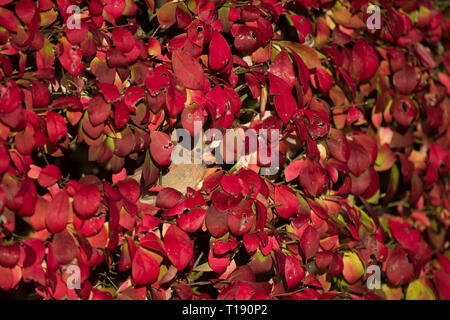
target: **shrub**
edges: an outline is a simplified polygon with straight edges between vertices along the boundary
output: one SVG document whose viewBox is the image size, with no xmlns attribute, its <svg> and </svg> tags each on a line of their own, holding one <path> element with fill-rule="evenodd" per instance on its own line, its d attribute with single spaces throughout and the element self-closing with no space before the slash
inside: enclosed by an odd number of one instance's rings
<svg viewBox="0 0 450 320">
<path fill-rule="evenodd" d="M 375 1 L 370 14 L 368 0 L 231 1 L 219 0 L 162 1 L 106 0 L 0 0 L 0 286 L 4 297 L 63 299 L 450 299 L 448 234 L 450 202 L 449 165 L 450 58 L 449 47 L 450 21 L 429 1 Z M 235 159 L 237 150 L 231 146 L 233 164 L 220 164 L 217 151 L 203 154 L 212 164 L 171 164 L 171 155 L 178 142 L 170 139 L 175 129 L 182 128 L 197 136 L 193 121 L 200 121 L 202 129 L 239 129 L 238 137 L 227 136 L 213 143 L 228 146 L 228 139 L 239 139 L 245 154 Z M 260 136 L 264 129 L 278 129 L 279 171 L 266 176 L 260 171 L 271 164 L 269 155 L 245 146 L 243 135 L 251 129 Z M 374 288 L 371 281 L 379 275 L 380 285 Z"/>
</svg>

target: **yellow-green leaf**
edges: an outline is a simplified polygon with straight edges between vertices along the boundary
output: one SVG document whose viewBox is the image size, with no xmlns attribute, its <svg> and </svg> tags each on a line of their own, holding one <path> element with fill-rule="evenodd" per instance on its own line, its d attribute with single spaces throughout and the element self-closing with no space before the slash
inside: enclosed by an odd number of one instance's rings
<svg viewBox="0 0 450 320">
<path fill-rule="evenodd" d="M 363 264 L 361 260 L 357 254 L 353 252 L 347 252 L 344 254 L 343 261 L 344 265 L 343 270 L 343 274 L 345 279 L 349 284 L 353 284 L 354 283 L 363 276 L 364 272 L 364 268 Z"/>
<path fill-rule="evenodd" d="M 425 283 L 423 279 L 419 279 L 409 283 L 406 293 L 406 300 L 436 300 L 435 294 L 434 293 L 432 289 Z"/>
</svg>

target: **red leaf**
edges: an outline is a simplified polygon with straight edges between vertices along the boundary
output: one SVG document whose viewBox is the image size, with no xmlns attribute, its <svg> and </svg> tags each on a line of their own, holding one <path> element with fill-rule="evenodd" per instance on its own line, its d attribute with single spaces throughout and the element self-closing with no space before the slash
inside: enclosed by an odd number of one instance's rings
<svg viewBox="0 0 450 320">
<path fill-rule="evenodd" d="M 257 22 L 258 27 L 261 33 L 262 41 L 263 44 L 267 43 L 267 42 L 273 38 L 273 34 L 274 34 L 271 22 L 260 16 L 259 15 Z"/>
<path fill-rule="evenodd" d="M 17 266 L 13 268 L 4 268 L 0 266 L 0 287 L 3 291 L 7 291 L 16 287 L 22 277 L 22 273 L 21 268 Z M 0 14 L 1 16 L 1 12 L 0 10 Z"/>
<path fill-rule="evenodd" d="M 320 269 L 324 269 L 329 266 L 332 262 L 333 258 L 333 252 L 329 251 L 322 251 L 316 254 L 315 262 L 318 268 Z"/>
<path fill-rule="evenodd" d="M 284 172 L 286 181 L 287 182 L 289 182 L 293 180 L 298 177 L 301 170 L 305 165 L 307 163 L 303 160 L 296 160 L 292 162 L 285 168 Z"/>
<path fill-rule="evenodd" d="M 60 49 L 62 46 L 62 54 L 59 55 L 59 60 L 62 66 L 71 74 L 75 77 L 78 77 L 84 69 L 84 63 L 80 60 L 82 60 L 82 50 L 78 47 L 73 47 L 64 36 L 60 40 Z"/>
<path fill-rule="evenodd" d="M 138 200 L 141 194 L 141 190 L 139 185 L 137 181 L 133 179 L 129 178 L 130 179 L 123 180 L 118 182 L 118 189 L 121 195 L 127 200 L 132 203 L 136 203 Z"/>
<path fill-rule="evenodd" d="M 406 127 L 409 126 L 414 119 L 417 113 L 417 109 L 411 100 L 408 97 L 404 96 L 402 97 L 396 98 L 393 102 L 391 106 L 391 112 L 395 120 L 401 125 Z"/>
<path fill-rule="evenodd" d="M 126 67 L 129 63 L 127 56 L 126 56 L 119 50 L 115 48 L 112 48 L 108 49 L 106 53 L 107 53 L 106 58 L 108 67 L 112 68 L 121 67 Z"/>
<path fill-rule="evenodd" d="M 177 3 L 169 2 L 168 3 L 164 3 L 158 11 L 157 14 L 157 18 L 159 23 L 163 29 L 168 28 L 173 25 L 176 21 L 176 15 Z"/>
<path fill-rule="evenodd" d="M 152 157 L 158 164 L 162 166 L 169 165 L 171 161 L 171 154 L 174 147 L 173 143 L 171 141 L 170 137 L 166 134 L 162 132 L 156 131 L 152 131 L 150 134 L 151 141 L 150 144 L 150 150 Z"/>
<path fill-rule="evenodd" d="M 96 185 L 83 185 L 75 192 L 73 199 L 73 203 L 74 209 L 81 217 L 86 219 L 92 217 L 96 213 L 100 203 L 101 193 Z"/>
<path fill-rule="evenodd" d="M 53 165 L 48 165 L 42 169 L 39 175 L 38 179 L 38 183 L 43 187 L 48 187 L 52 185 L 58 181 L 61 177 L 62 175 L 60 170 L 57 166 Z"/>
<path fill-rule="evenodd" d="M 88 219 L 81 219 L 75 215 L 74 218 L 74 226 L 82 235 L 86 237 L 90 237 L 97 234 L 104 228 L 105 216 L 92 217 Z M 110 226 L 116 222 L 112 221 L 117 217 L 114 217 L 114 210 L 111 206 L 110 211 Z"/>
<path fill-rule="evenodd" d="M 292 89 L 295 84 L 295 75 L 292 62 L 289 57 L 290 56 L 283 49 L 276 57 L 270 67 L 269 72 L 281 79 Z"/>
<path fill-rule="evenodd" d="M 415 173 L 414 173 L 411 178 L 411 198 L 409 199 L 409 203 L 416 203 L 419 199 L 423 192 L 423 183 L 421 178 Z M 429 166 L 432 167 L 433 167 L 433 165 Z M 410 169 L 413 170 L 414 170 L 414 168 Z"/>
<path fill-rule="evenodd" d="M 35 14 L 37 9 L 35 4 L 33 1 L 29 0 L 21 0 L 16 4 L 15 8 L 15 12 L 20 19 L 27 25 L 31 22 Z"/>
<path fill-rule="evenodd" d="M 327 94 L 331 89 L 333 85 L 333 79 L 329 73 L 325 70 L 321 68 L 317 68 L 315 75 L 311 78 L 313 86 L 319 89 L 323 94 Z"/>
<path fill-rule="evenodd" d="M 440 167 L 442 165 L 446 165 L 448 161 L 448 153 L 443 150 L 440 146 L 435 143 L 430 144 L 429 159 L 429 163 L 435 165 L 436 167 Z"/>
<path fill-rule="evenodd" d="M 0 265 L 7 268 L 12 268 L 16 266 L 19 260 L 20 256 L 20 248 L 18 244 L 14 242 L 14 243 L 6 245 L 0 244 Z"/>
<path fill-rule="evenodd" d="M 235 36 L 234 41 L 234 46 L 238 51 L 251 52 L 258 48 L 261 44 L 262 38 L 261 32 L 256 27 L 252 27 L 245 25 L 239 27 Z"/>
<path fill-rule="evenodd" d="M 406 251 L 400 248 L 393 251 L 389 256 L 386 266 L 386 273 L 389 280 L 394 286 L 403 285 L 407 284 L 413 277 L 413 266 L 409 263 Z"/>
<path fill-rule="evenodd" d="M 365 170 L 361 175 L 357 176 L 350 174 L 351 180 L 351 192 L 354 196 L 358 196 L 363 194 L 367 189 L 369 186 L 371 182 L 371 175 L 370 170 Z"/>
<path fill-rule="evenodd" d="M 245 234 L 243 237 L 243 242 L 245 246 L 247 252 L 250 253 L 255 251 L 258 249 L 260 242 L 260 241 L 259 237 L 255 234 Z"/>
<path fill-rule="evenodd" d="M 66 31 L 66 35 L 68 40 L 71 44 L 75 46 L 78 45 L 85 40 L 88 36 L 88 25 L 85 23 L 81 22 L 79 28 L 72 28 L 74 29 L 67 28 Z"/>
<path fill-rule="evenodd" d="M 420 57 L 422 64 L 427 67 L 431 69 L 434 69 L 438 65 L 430 49 L 431 48 L 426 47 L 420 43 L 418 42 L 419 43 L 415 43 L 415 50 Z"/>
<path fill-rule="evenodd" d="M 186 89 L 181 83 L 180 79 L 171 77 L 168 86 L 167 84 L 166 101 L 166 105 L 169 115 L 173 116 L 177 115 L 184 109 L 187 96 L 186 95 Z"/>
<path fill-rule="evenodd" d="M 9 168 L 10 164 L 10 159 L 9 152 L 5 145 L 0 145 L 0 174 L 2 174 Z M 4 206 L 0 205 L 0 212 L 2 211 L 3 207 Z"/>
<path fill-rule="evenodd" d="M 417 253 L 419 249 L 419 245 L 422 241 L 421 234 L 420 236 L 420 231 L 413 229 L 409 223 L 402 223 L 395 219 L 390 219 L 388 222 L 393 235 L 395 238 L 403 248 L 409 251 L 413 254 Z"/>
<path fill-rule="evenodd" d="M 225 107 L 226 105 L 225 111 L 228 111 L 228 107 L 230 112 L 234 115 L 234 114 L 238 113 L 242 105 L 242 103 L 238 94 L 234 89 L 228 86 L 224 86 L 223 88 L 225 99 Z"/>
<path fill-rule="evenodd" d="M 104 7 L 104 11 L 105 11 L 109 14 L 115 19 L 119 18 L 122 14 L 126 6 L 126 1 L 124 0 L 104 0 L 105 5 Z"/>
<path fill-rule="evenodd" d="M 309 86 L 310 76 L 310 72 L 308 68 L 299 55 L 293 50 L 291 50 L 291 52 L 296 62 L 298 70 L 300 84 L 304 85 L 303 86 L 303 91 L 306 92 L 306 91 Z"/>
<path fill-rule="evenodd" d="M 89 11 L 93 16 L 97 16 L 102 14 L 103 10 L 103 2 L 100 0 L 91 0 L 89 4 Z M 42 9 L 40 10 L 44 10 L 46 9 Z"/>
<path fill-rule="evenodd" d="M 304 276 L 305 273 L 298 260 L 293 257 L 286 255 L 284 265 L 284 274 L 286 282 L 288 289 L 292 289 L 298 286 L 299 283 L 303 280 Z"/>
<path fill-rule="evenodd" d="M 309 194 L 315 197 L 319 195 L 324 191 L 324 187 L 325 183 L 323 170 L 319 166 L 315 166 L 310 160 L 307 160 L 305 166 L 301 170 L 299 176 L 300 183 L 302 187 L 306 189 Z"/>
<path fill-rule="evenodd" d="M 13 111 L 20 107 L 22 102 L 24 98 L 24 94 L 14 80 L 8 80 L 5 85 L 0 88 L 1 97 L 0 104 L 0 112 L 8 113 Z"/>
<path fill-rule="evenodd" d="M 254 291 L 253 287 L 246 283 L 241 281 L 233 281 L 228 287 L 222 290 L 217 298 L 217 300 L 250 300 L 255 290 Z"/>
<path fill-rule="evenodd" d="M 206 176 L 206 177 L 203 182 L 203 188 L 207 193 L 211 193 L 219 184 L 221 180 L 224 173 L 223 171 L 218 171 Z"/>
<path fill-rule="evenodd" d="M 344 266 L 342 257 L 338 254 L 333 254 L 333 257 L 328 269 L 328 271 L 329 275 L 334 276 L 341 274 L 343 272 L 343 268 Z"/>
<path fill-rule="evenodd" d="M 57 233 L 53 236 L 52 245 L 52 249 L 54 256 L 56 260 L 60 265 L 64 265 L 68 264 L 76 257 L 77 249 L 73 236 L 66 230 L 59 233 Z"/>
<path fill-rule="evenodd" d="M 50 94 L 48 88 L 42 83 L 41 82 L 32 80 L 32 90 L 33 104 L 33 108 L 37 108 L 46 107 L 49 105 L 50 98 Z"/>
<path fill-rule="evenodd" d="M 147 149 L 145 156 L 142 174 L 142 178 L 144 182 L 145 187 L 147 187 L 155 182 L 159 177 L 159 169 L 153 162 L 151 158 L 149 150 Z"/>
<path fill-rule="evenodd" d="M 118 49 L 123 53 L 129 52 L 134 46 L 135 42 L 135 38 L 134 38 L 132 33 L 127 29 L 122 27 L 117 27 L 113 29 L 112 34 L 112 38 L 117 49 Z"/>
<path fill-rule="evenodd" d="M 228 217 L 226 212 L 219 210 L 212 204 L 208 209 L 206 213 L 205 220 L 207 228 L 210 234 L 216 238 L 220 237 L 225 234 L 228 230 Z"/>
<path fill-rule="evenodd" d="M 182 198 L 182 193 L 172 188 L 165 188 L 160 191 L 159 192 L 156 199 L 156 206 L 161 208 L 168 209 L 169 209 L 175 206 Z"/>
<path fill-rule="evenodd" d="M 13 32 L 17 32 L 17 28 L 18 22 L 16 16 L 9 10 L 2 7 L 0 7 L 0 25 Z"/>
<path fill-rule="evenodd" d="M 349 159 L 350 153 L 349 145 L 346 137 L 344 132 L 341 130 L 330 128 L 329 134 L 327 138 L 327 145 L 330 152 L 332 156 L 336 159 L 340 161 L 345 162 Z"/>
<path fill-rule="evenodd" d="M 447 75 L 441 72 L 438 72 L 438 78 L 441 83 L 445 86 L 447 90 L 447 94 L 450 95 L 450 76 Z"/>
<path fill-rule="evenodd" d="M 132 277 L 135 284 L 139 286 L 143 286 L 154 283 L 158 278 L 160 272 L 160 268 L 156 260 L 142 248 L 138 248 L 134 256 L 132 264 Z"/>
<path fill-rule="evenodd" d="M 70 207 L 69 198 L 66 190 L 62 190 L 55 195 L 52 200 L 46 212 L 45 219 L 46 227 L 49 232 L 54 233 L 58 233 L 64 230 L 68 222 L 69 216 L 69 211 Z"/>
<path fill-rule="evenodd" d="M 264 183 L 264 182 L 260 176 L 253 171 L 248 169 L 241 169 L 238 174 L 238 179 L 239 177 L 241 188 L 242 186 L 241 194 L 242 194 L 247 197 L 256 198 L 258 194 L 259 194 Z"/>
<path fill-rule="evenodd" d="M 232 208 L 236 206 L 241 202 L 242 198 L 242 194 L 237 195 L 236 197 L 222 190 L 216 190 L 212 195 L 212 204 L 217 208 L 224 211 Z"/>
<path fill-rule="evenodd" d="M 108 103 L 112 103 L 115 102 L 120 99 L 120 94 L 117 87 L 113 84 L 107 83 L 97 83 L 97 87 L 99 88 L 103 95 L 105 99 Z"/>
<path fill-rule="evenodd" d="M 313 37 L 314 34 L 313 27 L 310 21 L 306 18 L 300 15 L 289 15 L 294 25 L 297 30 L 298 38 L 299 36 L 299 42 L 303 44 L 308 36 Z"/>
<path fill-rule="evenodd" d="M 93 126 L 97 126 L 105 121 L 108 117 L 111 111 L 111 106 L 110 104 L 105 102 L 103 98 L 100 96 L 96 96 L 89 102 L 88 107 L 88 111 L 89 119 L 91 123 Z"/>
<path fill-rule="evenodd" d="M 245 73 L 245 81 L 247 84 L 249 88 L 252 93 L 253 98 L 258 99 L 261 93 L 261 88 L 260 81 L 251 73 Z"/>
<path fill-rule="evenodd" d="M 394 47 L 394 48 L 388 50 L 389 63 L 391 68 L 393 72 L 395 72 L 401 69 L 405 66 L 406 62 L 405 56 L 404 52 Z"/>
<path fill-rule="evenodd" d="M 166 249 L 166 253 L 169 259 L 178 270 L 183 270 L 193 258 L 193 242 L 186 233 L 176 226 L 172 224 L 167 230 L 164 236 L 164 245 Z"/>
<path fill-rule="evenodd" d="M 369 157 L 369 163 L 370 165 L 374 165 L 377 157 L 378 149 L 377 143 L 375 139 L 372 137 L 370 137 L 365 134 L 352 132 L 352 135 L 353 141 L 362 146 L 366 151 Z"/>
<path fill-rule="evenodd" d="M 223 69 L 232 61 L 232 57 L 230 47 L 228 43 L 225 39 L 220 32 L 215 31 L 212 36 L 211 43 L 210 41 L 209 48 L 210 51 L 209 56 L 209 65 L 212 71 L 219 71 Z"/>
<path fill-rule="evenodd" d="M 205 122 L 205 117 L 203 114 L 203 110 L 201 106 L 197 104 L 191 104 L 193 105 L 187 107 L 183 109 L 181 116 L 181 122 L 184 129 L 188 131 L 191 136 L 196 136 L 197 132 L 195 130 L 195 125 L 194 127 L 195 122 L 199 122 L 202 126 Z M 201 127 L 198 129 L 196 130 L 201 130 Z"/>
<path fill-rule="evenodd" d="M 114 119 L 117 129 L 123 128 L 127 123 L 130 117 L 130 113 L 128 108 L 123 101 L 118 101 L 118 102 L 114 104 Z"/>
<path fill-rule="evenodd" d="M 155 233 L 149 232 L 140 240 L 139 245 L 145 248 L 162 254 L 163 256 L 165 253 L 165 251 L 163 243 L 161 240 Z"/>
<path fill-rule="evenodd" d="M 367 80 L 371 78 L 377 70 L 379 61 L 377 54 L 374 48 L 362 40 L 357 40 L 353 48 L 352 55 L 352 66 L 353 72 L 356 76 L 359 81 Z"/>
<path fill-rule="evenodd" d="M 276 185 L 275 187 L 274 204 L 277 205 L 276 210 L 277 214 L 281 217 L 286 219 L 296 215 L 299 209 L 300 203 L 298 199 L 292 189 L 286 186 L 282 185 Z"/>
<path fill-rule="evenodd" d="M 141 87 L 137 86 L 130 86 L 126 91 L 124 95 L 124 102 L 130 110 L 135 110 L 135 106 L 145 95 L 145 89 Z"/>
<path fill-rule="evenodd" d="M 121 132 L 123 138 L 119 139 L 114 140 L 115 151 L 114 149 L 115 156 L 116 155 L 120 157 L 124 157 L 128 155 L 132 150 L 134 147 L 136 140 L 134 135 L 129 127 L 128 127 Z"/>
<path fill-rule="evenodd" d="M 224 91 L 220 86 L 216 86 L 206 94 L 206 108 L 207 106 L 209 112 L 214 120 L 220 118 L 221 114 L 223 116 L 226 108 L 226 104 Z"/>
<path fill-rule="evenodd" d="M 269 72 L 270 93 L 273 97 L 276 110 L 279 116 L 285 124 L 288 123 L 297 108 L 296 102 L 292 94 L 291 89 L 287 83 L 283 80 L 275 75 Z"/>
<path fill-rule="evenodd" d="M 300 247 L 305 255 L 305 257 L 307 260 L 314 256 L 316 253 L 319 247 L 320 241 L 320 236 L 316 229 L 313 227 L 308 225 L 304 231 L 300 240 Z"/>
<path fill-rule="evenodd" d="M 229 229 L 233 234 L 237 236 L 241 236 L 249 232 L 251 228 L 255 221 L 255 215 L 252 209 L 251 204 L 252 206 L 252 201 L 248 200 L 242 200 L 242 202 L 238 205 L 229 210 L 227 222 Z"/>
<path fill-rule="evenodd" d="M 202 66 L 191 56 L 187 54 L 180 50 L 177 50 L 172 53 L 172 67 L 176 77 L 183 83 L 184 87 L 194 90 L 203 90 L 204 86 L 204 74 Z"/>
<path fill-rule="evenodd" d="M 229 252 L 235 249 L 239 244 L 234 238 L 231 238 L 226 241 L 218 240 L 214 243 L 214 250 L 213 250 L 215 255 L 219 255 L 219 256 Z"/>
<path fill-rule="evenodd" d="M 26 257 L 23 263 L 23 267 L 27 267 L 32 265 L 35 264 L 40 264 L 44 258 L 46 249 L 45 245 L 43 241 L 35 238 L 27 238 L 22 241 L 22 246 L 23 246 Z"/>
<path fill-rule="evenodd" d="M 239 178 L 235 175 L 231 173 L 227 173 L 229 174 L 224 175 L 221 180 L 221 185 L 224 191 L 234 196 L 235 197 L 240 193 L 241 189 L 240 183 L 239 182 Z"/>
<path fill-rule="evenodd" d="M 355 174 L 357 176 L 361 175 L 369 166 L 370 162 L 370 159 L 368 154 L 364 147 L 359 144 L 355 142 L 349 142 L 350 152 L 350 156 L 348 160 L 347 164 L 351 172 Z"/>
<path fill-rule="evenodd" d="M 442 270 L 448 274 L 450 274 L 450 259 L 448 258 L 444 255 L 440 253 L 437 253 L 437 257 L 440 265 L 441 265 Z"/>
<path fill-rule="evenodd" d="M 35 136 L 33 131 L 28 125 L 25 129 L 17 133 L 15 137 L 15 142 L 17 150 L 23 155 L 28 155 L 32 152 L 35 147 Z"/>
<path fill-rule="evenodd" d="M 393 74 L 393 83 L 395 87 L 400 93 L 405 94 L 409 94 L 414 91 L 418 83 L 416 69 L 410 65 L 406 65 L 401 69 Z"/>
<path fill-rule="evenodd" d="M 66 136 L 68 132 L 68 130 L 67 126 L 65 122 L 65 118 L 61 115 L 57 113 L 52 111 L 48 111 L 47 116 L 47 124 L 46 122 L 48 138 L 51 143 L 57 143 L 63 140 Z"/>
<path fill-rule="evenodd" d="M 105 127 L 105 125 L 103 122 L 96 126 L 93 126 L 91 122 L 85 116 L 81 121 L 82 128 L 83 130 L 82 132 L 87 134 L 88 138 L 97 139 L 102 135 Z M 101 142 L 101 139 L 97 141 Z"/>
<path fill-rule="evenodd" d="M 206 212 L 206 210 L 198 208 L 194 208 L 193 210 L 189 212 L 178 217 L 177 222 L 179 226 L 183 231 L 191 233 L 197 231 L 203 224 L 205 220 Z"/>
<path fill-rule="evenodd" d="M 159 66 L 154 68 L 149 69 L 145 83 L 146 87 L 152 95 L 156 95 L 165 87 L 169 84 L 168 70 L 163 67 Z"/>
<path fill-rule="evenodd" d="M 447 273 L 443 271 L 437 270 L 433 270 L 434 284 L 435 282 L 441 300 L 450 300 L 450 274 Z"/>
<path fill-rule="evenodd" d="M 208 259 L 208 263 L 212 270 L 217 273 L 220 274 L 225 271 L 230 262 L 230 258 L 228 254 L 222 257 L 217 257 L 214 255 L 212 250 L 209 251 Z"/>
<path fill-rule="evenodd" d="M 186 12 L 181 6 L 177 6 L 176 11 L 177 24 L 178 28 L 183 29 L 184 29 L 189 26 L 192 20 L 190 13 L 186 10 Z"/>
</svg>

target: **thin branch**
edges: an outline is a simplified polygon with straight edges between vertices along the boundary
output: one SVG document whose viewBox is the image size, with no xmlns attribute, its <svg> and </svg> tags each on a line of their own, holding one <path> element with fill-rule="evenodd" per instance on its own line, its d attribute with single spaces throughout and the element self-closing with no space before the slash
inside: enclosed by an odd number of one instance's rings
<svg viewBox="0 0 450 320">
<path fill-rule="evenodd" d="M 44 160 L 48 166 L 49 164 L 50 166 L 50 163 L 47 158 L 45 153 L 42 149 L 41 147 L 40 149 L 40 153 L 44 159 Z"/>
<path fill-rule="evenodd" d="M 213 285 L 219 283 L 227 284 L 232 282 L 229 280 L 220 280 L 214 283 L 210 281 L 202 281 L 190 283 L 188 283 L 185 285 L 192 286 L 196 286 L 209 285 Z"/>
<path fill-rule="evenodd" d="M 68 108 L 68 106 L 56 106 L 54 107 L 45 107 L 37 108 L 33 108 L 32 111 L 39 112 L 43 112 L 53 110 L 62 110 Z"/>
<path fill-rule="evenodd" d="M 156 29 L 154 31 L 150 37 L 150 38 L 154 38 L 154 37 L 156 34 L 160 29 L 160 25 L 158 25 Z"/>
<path fill-rule="evenodd" d="M 347 109 L 352 107 L 361 106 L 365 106 L 369 104 L 366 102 L 364 102 L 362 103 L 353 104 L 349 105 L 337 106 L 331 107 L 331 110 L 340 109 Z"/>
</svg>

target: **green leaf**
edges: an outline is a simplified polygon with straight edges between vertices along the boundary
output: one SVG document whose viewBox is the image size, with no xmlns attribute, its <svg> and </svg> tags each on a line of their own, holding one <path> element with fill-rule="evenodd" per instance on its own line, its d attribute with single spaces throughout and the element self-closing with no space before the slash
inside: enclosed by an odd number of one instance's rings
<svg viewBox="0 0 450 320">
<path fill-rule="evenodd" d="M 343 271 L 343 275 L 346 281 L 350 284 L 351 284 L 355 283 L 358 279 L 362 277 L 364 273 L 364 266 L 361 260 L 357 254 L 353 252 L 346 252 L 344 255 L 343 259 L 344 267 Z"/>
<path fill-rule="evenodd" d="M 436 297 L 432 289 L 425 283 L 423 279 L 419 279 L 409 283 L 406 293 L 406 300 L 436 300 Z"/>
<path fill-rule="evenodd" d="M 193 271 L 202 272 L 208 272 L 213 271 L 209 265 L 209 262 L 208 261 L 198 266 L 194 269 L 193 270 Z"/>
<path fill-rule="evenodd" d="M 319 56 L 316 50 L 309 46 L 304 44 L 288 41 L 280 41 L 276 43 L 278 44 L 293 51 L 301 57 L 306 66 L 310 69 L 316 68 L 320 68 L 322 67 Z"/>
<path fill-rule="evenodd" d="M 389 182 L 385 197 L 384 198 L 384 203 L 386 203 L 390 201 L 393 197 L 397 191 L 399 184 L 400 173 L 399 172 L 398 166 L 395 164 L 392 168 L 390 174 Z"/>
</svg>

